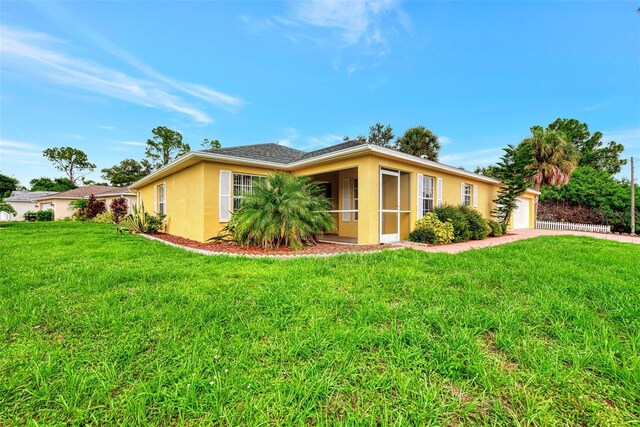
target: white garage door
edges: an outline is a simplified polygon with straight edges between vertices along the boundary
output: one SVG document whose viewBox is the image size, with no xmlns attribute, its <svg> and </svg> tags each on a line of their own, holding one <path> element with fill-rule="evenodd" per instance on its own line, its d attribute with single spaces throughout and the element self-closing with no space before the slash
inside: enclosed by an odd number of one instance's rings
<svg viewBox="0 0 640 427">
<path fill-rule="evenodd" d="M 517 201 L 517 207 L 513 214 L 513 219 L 514 229 L 518 229 L 529 228 L 529 222 L 530 202 L 528 199 L 518 198 Z"/>
</svg>

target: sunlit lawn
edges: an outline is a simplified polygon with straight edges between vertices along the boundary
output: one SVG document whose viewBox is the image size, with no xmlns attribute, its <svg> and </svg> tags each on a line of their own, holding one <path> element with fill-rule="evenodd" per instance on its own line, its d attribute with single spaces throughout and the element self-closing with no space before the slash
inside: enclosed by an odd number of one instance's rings
<svg viewBox="0 0 640 427">
<path fill-rule="evenodd" d="M 277 260 L 201 256 L 132 235 L 117 235 L 112 226 L 76 223 L 0 224 L 0 425 L 458 425 L 627 425 L 640 422 L 640 246 L 578 237 L 547 237 L 453 255 L 424 253 L 408 250 L 324 258 Z"/>
</svg>

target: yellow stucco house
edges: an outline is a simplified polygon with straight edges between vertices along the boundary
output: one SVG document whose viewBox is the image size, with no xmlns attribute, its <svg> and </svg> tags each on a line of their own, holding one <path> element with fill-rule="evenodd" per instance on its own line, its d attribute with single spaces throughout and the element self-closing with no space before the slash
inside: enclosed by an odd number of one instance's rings
<svg viewBox="0 0 640 427">
<path fill-rule="evenodd" d="M 254 179 L 278 171 L 309 176 L 324 183 L 325 195 L 332 200 L 332 211 L 337 224 L 337 231 L 326 239 L 362 244 L 388 243 L 406 239 L 418 219 L 435 206 L 443 204 L 466 204 L 476 209 L 489 219 L 500 182 L 494 179 L 446 165 L 361 141 L 351 141 L 310 152 L 305 152 L 273 143 L 241 146 L 190 152 L 133 184 L 130 188 L 137 196 L 137 203 L 143 202 L 146 209 L 166 214 L 166 233 L 202 242 L 216 236 L 229 220 L 234 209 L 242 201 L 242 194 L 251 190 Z M 533 228 L 535 223 L 535 204 L 539 193 L 529 189 L 520 199 L 511 224 L 512 228 Z"/>
</svg>

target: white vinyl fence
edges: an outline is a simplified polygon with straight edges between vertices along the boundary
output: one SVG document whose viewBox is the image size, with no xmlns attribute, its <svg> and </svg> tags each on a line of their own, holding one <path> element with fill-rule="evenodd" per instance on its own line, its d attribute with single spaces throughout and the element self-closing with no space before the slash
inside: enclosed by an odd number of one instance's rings
<svg viewBox="0 0 640 427">
<path fill-rule="evenodd" d="M 536 228 L 540 229 L 557 230 L 561 230 L 584 231 L 590 232 L 611 233 L 611 227 L 606 225 L 583 224 L 569 223 L 565 222 L 547 221 L 542 221 L 538 220 L 536 223 Z"/>
</svg>

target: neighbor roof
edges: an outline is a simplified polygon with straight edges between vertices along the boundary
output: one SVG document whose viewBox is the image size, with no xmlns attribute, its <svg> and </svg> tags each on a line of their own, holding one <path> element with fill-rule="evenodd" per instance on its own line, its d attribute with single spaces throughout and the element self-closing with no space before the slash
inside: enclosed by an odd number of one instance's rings
<svg viewBox="0 0 640 427">
<path fill-rule="evenodd" d="M 88 197 L 92 194 L 96 196 L 110 194 L 131 194 L 128 188 L 124 187 L 105 186 L 95 185 L 88 186 L 82 187 L 63 192 L 57 193 L 52 196 L 41 197 L 38 199 L 59 198 L 79 198 Z"/>
<path fill-rule="evenodd" d="M 11 196 L 3 200 L 9 202 L 35 202 L 39 198 L 52 195 L 58 192 L 42 191 L 37 191 L 33 192 L 27 191 L 12 191 Z"/>
</svg>

